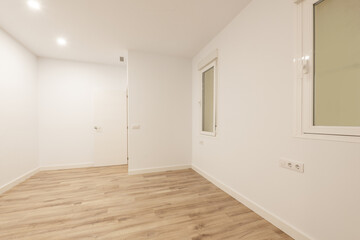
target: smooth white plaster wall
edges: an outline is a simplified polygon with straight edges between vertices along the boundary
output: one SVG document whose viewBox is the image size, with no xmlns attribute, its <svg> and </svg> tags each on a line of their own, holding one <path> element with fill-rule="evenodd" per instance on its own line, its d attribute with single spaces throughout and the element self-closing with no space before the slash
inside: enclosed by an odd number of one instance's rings
<svg viewBox="0 0 360 240">
<path fill-rule="evenodd" d="M 108 87 L 109 84 L 118 89 L 126 91 L 127 85 L 126 66 L 105 65 L 48 59 L 40 57 L 39 62 L 39 159 L 41 167 L 81 165 L 94 164 L 94 133 L 94 99 L 95 89 Z"/>
<path fill-rule="evenodd" d="M 0 189 L 5 185 L 13 181 L 17 178 L 37 168 L 38 154 L 38 143 L 37 102 L 37 61 L 36 57 L 6 33 L 0 29 L 0 133 Z"/>
<path fill-rule="evenodd" d="M 292 61 L 294 56 L 295 26 L 294 4 L 288 0 L 253 0 L 238 16 L 193 59 L 193 165 L 232 188 L 242 195 L 248 198 L 315 240 L 360 240 L 359 218 L 360 214 L 360 144 L 353 143 L 293 138 L 294 114 L 294 67 Z M 197 69 L 197 63 L 218 47 L 219 51 L 218 114 L 218 134 L 216 138 L 200 136 L 200 108 L 198 102 L 200 98 L 200 80 Z M 283 169 L 279 167 L 279 158 L 288 158 L 305 163 L 305 173 L 301 174 Z M 198 142 L 204 141 L 203 146 Z"/>
<path fill-rule="evenodd" d="M 160 168 L 186 165 L 190 165 L 191 159 L 191 60 L 182 58 L 172 57 L 133 51 L 130 50 L 128 64 L 129 92 L 129 171 L 136 171 L 151 168 Z M 132 129 L 133 124 L 140 125 L 140 129 Z"/>
</svg>

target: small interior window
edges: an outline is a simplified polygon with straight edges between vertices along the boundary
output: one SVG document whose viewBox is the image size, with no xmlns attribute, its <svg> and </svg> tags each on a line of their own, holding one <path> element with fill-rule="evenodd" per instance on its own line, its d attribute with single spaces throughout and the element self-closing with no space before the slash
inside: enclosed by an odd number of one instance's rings
<svg viewBox="0 0 360 240">
<path fill-rule="evenodd" d="M 202 98 L 201 102 L 202 112 L 202 124 L 201 128 L 202 133 L 206 135 L 210 135 L 215 136 L 215 130 L 216 126 L 215 121 L 216 121 L 215 116 L 215 91 L 216 75 L 216 71 L 215 64 L 211 64 L 206 68 L 202 72 Z"/>
</svg>

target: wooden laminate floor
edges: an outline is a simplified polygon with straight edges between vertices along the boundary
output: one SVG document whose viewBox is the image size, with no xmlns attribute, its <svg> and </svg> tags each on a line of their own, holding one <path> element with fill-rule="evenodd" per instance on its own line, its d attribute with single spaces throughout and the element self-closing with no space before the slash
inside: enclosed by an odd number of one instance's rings
<svg viewBox="0 0 360 240">
<path fill-rule="evenodd" d="M 160 240 L 199 240 L 204 239 L 224 240 L 228 239 L 259 240 L 287 240 L 291 238 L 203 178 L 192 170 L 184 170 L 131 176 L 127 176 L 127 166 L 117 167 L 91 168 L 41 172 L 0 196 L 0 240 L 75 240 L 80 239 L 141 240 L 145 239 Z"/>
</svg>

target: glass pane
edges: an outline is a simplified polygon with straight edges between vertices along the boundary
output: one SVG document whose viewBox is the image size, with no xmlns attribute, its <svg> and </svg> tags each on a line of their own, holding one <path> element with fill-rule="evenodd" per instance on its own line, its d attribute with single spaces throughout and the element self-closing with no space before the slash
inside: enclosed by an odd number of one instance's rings
<svg viewBox="0 0 360 240">
<path fill-rule="evenodd" d="M 319 126 L 360 126 L 360 0 L 324 0 L 314 4 L 314 108 L 314 125 Z"/>
<path fill-rule="evenodd" d="M 207 132 L 214 132 L 214 67 L 210 68 L 210 69 L 203 73 L 202 80 L 202 131 Z"/>
</svg>

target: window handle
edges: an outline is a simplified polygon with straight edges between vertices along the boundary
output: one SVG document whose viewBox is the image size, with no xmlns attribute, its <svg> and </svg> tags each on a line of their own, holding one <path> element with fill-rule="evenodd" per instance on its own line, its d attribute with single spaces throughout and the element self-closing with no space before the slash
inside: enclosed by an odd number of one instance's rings
<svg viewBox="0 0 360 240">
<path fill-rule="evenodd" d="M 309 72 L 309 68 L 310 56 L 303 56 L 302 59 L 302 68 L 303 74 L 308 74 Z"/>
</svg>

